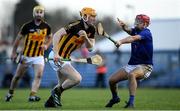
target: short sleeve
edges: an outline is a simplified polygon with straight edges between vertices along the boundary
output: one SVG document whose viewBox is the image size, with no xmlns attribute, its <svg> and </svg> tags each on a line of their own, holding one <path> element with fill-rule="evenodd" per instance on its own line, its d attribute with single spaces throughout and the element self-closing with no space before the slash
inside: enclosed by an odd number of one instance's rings
<svg viewBox="0 0 180 111">
<path fill-rule="evenodd" d="M 28 33 L 27 24 L 25 24 L 21 27 L 20 32 L 20 34 L 25 35 Z"/>
<path fill-rule="evenodd" d="M 94 26 L 90 26 L 89 30 L 90 34 L 89 38 L 94 38 L 95 33 L 95 29 L 96 30 Z"/>
<path fill-rule="evenodd" d="M 51 28 L 48 24 L 47 29 L 47 35 L 50 35 L 51 33 Z"/>
<path fill-rule="evenodd" d="M 142 40 L 148 39 L 152 36 L 150 30 L 146 29 L 142 31 L 137 35 L 140 35 Z"/>
<path fill-rule="evenodd" d="M 132 32 L 129 34 L 132 36 L 134 36 L 136 31 L 135 28 L 131 28 Z"/>
<path fill-rule="evenodd" d="M 74 34 L 78 32 L 79 26 L 80 21 L 75 21 L 77 22 L 70 23 L 66 26 L 64 27 L 67 33 L 74 33 Z"/>
</svg>

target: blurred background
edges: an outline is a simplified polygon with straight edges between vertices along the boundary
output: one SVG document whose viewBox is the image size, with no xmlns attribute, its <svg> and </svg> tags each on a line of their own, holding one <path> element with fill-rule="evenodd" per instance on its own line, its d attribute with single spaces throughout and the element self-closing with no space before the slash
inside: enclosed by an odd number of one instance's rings
<svg viewBox="0 0 180 111">
<path fill-rule="evenodd" d="M 106 32 L 113 38 L 117 40 L 127 36 L 127 34 L 118 26 L 117 21 L 117 17 L 122 20 L 126 22 L 129 26 L 133 26 L 134 19 L 137 14 L 145 14 L 151 17 L 151 23 L 149 27 L 153 35 L 154 53 L 154 69 L 150 77 L 146 80 L 140 82 L 140 87 L 153 87 L 180 88 L 180 38 L 179 40 L 180 32 L 180 14 L 178 10 L 180 10 L 180 0 L 50 0 L 0 0 L 0 87 L 3 88 L 9 87 L 11 79 L 15 72 L 17 65 L 9 60 L 10 55 L 12 50 L 12 45 L 21 26 L 26 22 L 32 19 L 32 10 L 34 6 L 39 4 L 45 6 L 45 20 L 50 24 L 53 33 L 63 26 L 76 19 L 80 19 L 79 12 L 82 8 L 87 6 L 96 9 L 97 13 L 97 24 L 100 20 L 102 22 Z M 127 64 L 130 56 L 130 45 L 125 45 L 116 50 L 115 46 L 111 42 L 104 38 L 100 36 L 96 36 L 96 45 L 93 51 L 89 53 L 85 48 L 76 51 L 73 55 L 75 57 L 88 57 L 96 53 L 101 54 L 105 61 L 104 65 L 104 70 L 99 70 L 99 67 L 93 65 L 85 64 L 81 64 L 73 63 L 74 67 L 81 73 L 83 79 L 79 87 L 101 87 L 103 88 L 108 87 L 108 77 L 115 71 L 122 66 Z M 41 87 L 51 87 L 58 82 L 57 81 L 56 75 L 47 62 L 46 64 L 43 77 Z M 20 83 L 20 87 L 26 87 L 31 85 L 31 82 L 34 75 L 31 67 L 26 73 Z M 123 87 L 127 85 L 125 81 L 124 83 L 119 86 Z M 101 73 L 102 79 L 98 78 Z M 49 55 L 47 51 L 45 56 Z"/>
</svg>

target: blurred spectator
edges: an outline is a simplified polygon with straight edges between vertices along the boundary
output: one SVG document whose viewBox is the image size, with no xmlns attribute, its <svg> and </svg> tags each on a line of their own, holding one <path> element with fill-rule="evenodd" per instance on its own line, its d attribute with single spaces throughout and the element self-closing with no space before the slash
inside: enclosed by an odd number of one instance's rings
<svg viewBox="0 0 180 111">
<path fill-rule="evenodd" d="M 71 58 L 88 58 L 89 54 L 89 52 L 87 48 L 86 48 L 84 44 L 79 50 L 78 48 L 78 51 L 72 54 Z M 76 66 L 76 67 L 80 67 L 78 66 L 81 65 L 81 63 L 77 62 L 73 64 L 77 65 Z M 86 68 L 87 64 L 83 64 L 85 69 L 87 68 L 87 66 Z M 79 52 L 80 52 L 80 53 L 79 54 Z"/>
<path fill-rule="evenodd" d="M 12 79 L 13 77 L 13 69 L 12 71 L 13 67 L 12 69 L 13 66 L 10 64 L 8 64 L 4 67 L 6 67 L 4 73 L 4 75 L 2 81 L 2 87 L 5 88 L 9 87 Z"/>
<path fill-rule="evenodd" d="M 180 49 L 179 47 L 178 53 L 179 65 L 180 68 Z"/>
<path fill-rule="evenodd" d="M 81 48 L 81 54 L 83 58 L 87 58 L 89 54 L 89 52 L 87 48 L 86 47 L 82 47 L 84 48 Z"/>
<path fill-rule="evenodd" d="M 31 77 L 29 71 L 30 70 L 26 70 L 26 71 L 23 76 L 21 81 L 20 86 L 21 87 L 25 88 L 26 87 L 30 87 L 31 83 Z"/>
<path fill-rule="evenodd" d="M 0 52 L 0 64 L 4 64 L 6 61 L 5 57 L 6 58 L 7 57 L 7 53 L 5 49 L 1 51 Z"/>
<path fill-rule="evenodd" d="M 6 61 L 6 59 L 5 59 L 7 56 L 7 52 L 6 49 L 7 51 L 7 46 L 10 44 L 8 42 L 4 40 L 5 41 L 1 41 L 0 39 L 0 64 L 4 64 Z"/>
<path fill-rule="evenodd" d="M 118 66 L 119 65 L 121 64 L 121 57 L 122 53 L 121 53 L 120 49 L 115 47 L 114 51 L 112 52 L 116 55 L 115 62 Z"/>
<path fill-rule="evenodd" d="M 98 50 L 96 53 L 96 54 L 100 55 L 103 59 L 103 63 L 100 65 L 96 67 L 96 78 L 95 87 L 99 87 L 104 88 L 106 87 L 105 78 L 106 80 L 105 76 L 107 72 L 107 67 L 105 63 L 105 58 L 102 53 Z"/>
</svg>

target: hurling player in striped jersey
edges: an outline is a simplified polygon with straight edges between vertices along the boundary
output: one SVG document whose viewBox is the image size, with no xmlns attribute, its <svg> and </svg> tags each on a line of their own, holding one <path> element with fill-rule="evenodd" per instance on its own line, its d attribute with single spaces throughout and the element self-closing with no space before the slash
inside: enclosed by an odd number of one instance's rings
<svg viewBox="0 0 180 111">
<path fill-rule="evenodd" d="M 20 60 L 18 64 L 16 72 L 11 82 L 11 83 L 8 94 L 6 95 L 5 100 L 7 102 L 11 101 L 11 100 L 14 95 L 14 91 L 18 83 L 19 79 L 23 76 L 25 72 L 29 67 L 30 66 L 32 66 L 34 70 L 34 78 L 32 84 L 32 86 L 28 101 L 33 102 L 39 101 L 40 99 L 41 98 L 36 95 L 40 85 L 42 76 L 43 75 L 44 65 L 44 51 L 47 50 L 47 49 L 51 43 L 52 39 L 52 35 L 50 26 L 44 20 L 44 16 L 45 10 L 43 6 L 38 5 L 33 8 L 33 20 L 30 21 L 24 24 L 21 28 L 18 34 L 14 43 L 12 52 L 11 56 L 12 60 L 14 60 L 18 58 L 16 51 L 20 45 L 20 42 L 23 41 L 23 49 L 20 55 Z"/>
<path fill-rule="evenodd" d="M 50 58 L 54 58 L 54 60 L 50 61 L 49 62 L 53 69 L 56 71 L 58 79 L 58 83 L 51 92 L 51 94 L 49 98 L 45 103 L 45 107 L 55 107 L 62 106 L 61 101 L 61 96 L 64 91 L 73 87 L 77 85 L 81 82 L 82 78 L 79 72 L 72 66 L 70 62 L 64 62 L 60 61 L 60 58 L 68 59 L 71 57 L 71 53 L 80 48 L 84 45 L 90 51 L 91 51 L 95 43 L 95 26 L 94 26 L 96 15 L 96 11 L 92 8 L 88 7 L 84 7 L 80 12 L 81 19 L 79 20 L 74 21 L 68 24 L 67 26 L 63 27 L 56 32 L 53 37 L 53 51 L 50 52 L 49 57 Z"/>
</svg>

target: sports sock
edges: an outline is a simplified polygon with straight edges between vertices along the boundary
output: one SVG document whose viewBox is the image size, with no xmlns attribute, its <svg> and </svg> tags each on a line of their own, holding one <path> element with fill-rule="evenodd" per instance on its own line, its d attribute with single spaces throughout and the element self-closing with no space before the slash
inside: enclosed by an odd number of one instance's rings
<svg viewBox="0 0 180 111">
<path fill-rule="evenodd" d="M 58 87 L 57 87 L 54 89 L 56 93 L 57 92 L 60 96 L 64 90 L 62 87 L 62 86 Z"/>
<path fill-rule="evenodd" d="M 130 95 L 128 103 L 129 101 L 130 104 L 134 104 L 134 100 L 135 96 L 134 95 Z"/>
<path fill-rule="evenodd" d="M 31 91 L 30 94 L 30 96 L 35 96 L 36 94 L 36 92 Z"/>
<path fill-rule="evenodd" d="M 64 90 L 61 85 L 60 87 L 60 92 L 61 94 Z"/>
<path fill-rule="evenodd" d="M 14 94 L 14 90 L 9 90 L 9 94 L 12 94 L 10 95 Z"/>
<path fill-rule="evenodd" d="M 113 92 L 112 95 L 113 100 L 114 99 L 118 98 L 118 96 L 116 92 Z"/>
</svg>

